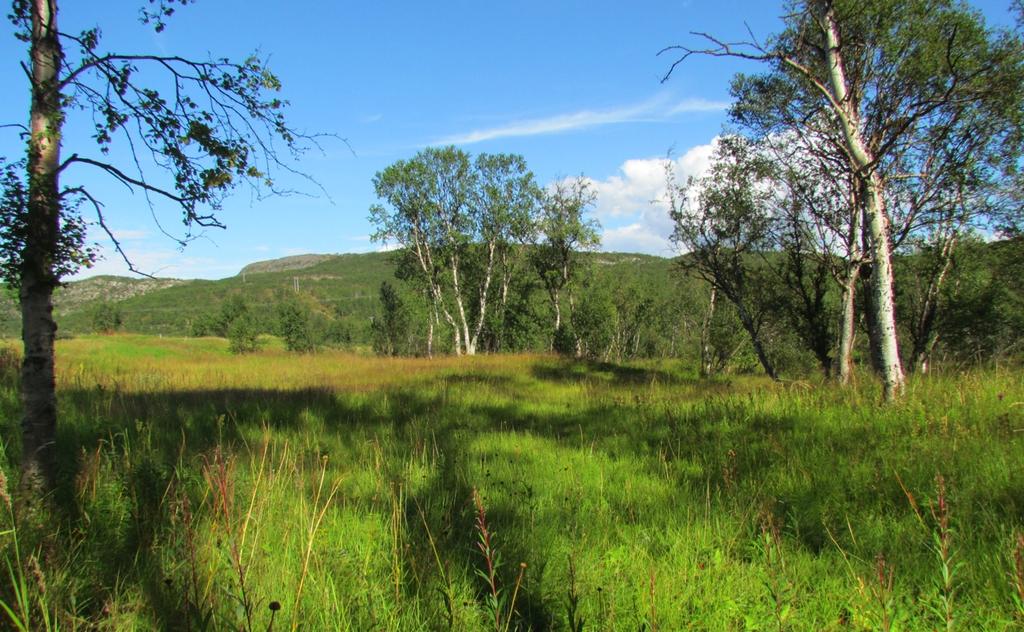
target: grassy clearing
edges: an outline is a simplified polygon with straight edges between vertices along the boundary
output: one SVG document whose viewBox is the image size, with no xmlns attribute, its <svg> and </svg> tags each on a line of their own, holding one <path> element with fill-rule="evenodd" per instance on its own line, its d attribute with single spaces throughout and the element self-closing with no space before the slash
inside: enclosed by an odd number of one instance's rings
<svg viewBox="0 0 1024 632">
<path fill-rule="evenodd" d="M 0 594 L 14 618 L 44 628 L 43 612 L 63 629 L 410 630 L 717 630 L 1018 629 L 1024 616 L 1024 379 L 1019 369 L 995 369 L 915 380 L 905 403 L 878 407 L 874 382 L 846 392 L 814 382 L 775 384 L 750 376 L 703 382 L 677 364 L 587 365 L 534 356 L 390 360 L 328 353 L 304 357 L 272 349 L 247 357 L 229 356 L 224 341 L 116 336 L 63 341 L 58 348 L 63 482 L 56 498 L 61 530 L 49 533 L 32 508 L 17 510 L 17 532 L 7 509 L 0 506 L 0 545 L 11 564 L 11 582 L 0 572 Z M 0 361 L 0 417 L 6 421 L 5 437 L 16 437 L 17 395 L 13 365 Z M 9 438 L 3 468 L 10 480 L 17 458 Z"/>
</svg>

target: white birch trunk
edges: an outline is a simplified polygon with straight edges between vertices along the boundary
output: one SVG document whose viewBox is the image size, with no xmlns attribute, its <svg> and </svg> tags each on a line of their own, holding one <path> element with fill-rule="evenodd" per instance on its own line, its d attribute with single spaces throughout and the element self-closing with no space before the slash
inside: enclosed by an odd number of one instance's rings
<svg viewBox="0 0 1024 632">
<path fill-rule="evenodd" d="M 845 273 L 841 281 L 841 311 L 839 328 L 838 359 L 836 378 L 841 385 L 847 385 L 852 382 L 854 369 L 853 358 L 853 350 L 855 342 L 855 324 L 856 320 L 855 305 L 856 288 L 860 275 L 862 256 L 860 245 L 862 234 L 862 210 L 856 190 L 852 189 L 850 198 L 850 224 L 847 236 L 847 255 L 845 265 Z"/>
<path fill-rule="evenodd" d="M 900 357 L 895 315 L 889 222 L 884 202 L 884 183 L 876 168 L 875 161 L 860 129 L 860 110 L 849 93 L 840 47 L 839 30 L 832 7 L 825 12 L 826 57 L 830 82 L 835 99 L 837 114 L 842 126 L 847 148 L 857 170 L 856 177 L 864 184 L 866 220 L 871 239 L 870 244 L 873 267 L 872 278 L 872 307 L 877 328 L 878 346 L 884 400 L 893 401 L 901 395 L 904 385 L 904 374 Z"/>
<path fill-rule="evenodd" d="M 712 323 L 716 306 L 717 290 L 714 286 L 711 286 L 708 308 L 702 322 L 700 344 L 701 377 L 709 377 L 713 372 L 713 364 L 710 337 Z"/>
<path fill-rule="evenodd" d="M 488 260 L 483 283 L 479 297 L 479 312 L 477 322 L 476 322 L 471 343 L 473 350 L 471 354 L 475 352 L 484 323 L 488 301 L 488 297 L 493 275 L 495 256 L 495 244 L 493 241 L 488 243 Z"/>
<path fill-rule="evenodd" d="M 457 256 L 453 256 L 450 261 L 454 296 L 454 300 L 459 318 L 457 330 L 461 328 L 460 332 L 457 331 L 457 336 L 461 334 L 462 338 L 462 351 L 467 355 L 475 355 L 475 340 L 470 338 L 470 332 L 462 297 L 461 288 L 459 279 L 458 262 Z"/>
<path fill-rule="evenodd" d="M 839 383 L 843 385 L 850 384 L 853 374 L 853 352 L 855 337 L 855 292 L 860 268 L 859 264 L 851 262 L 846 276 L 843 281 L 841 291 L 842 306 L 839 330 L 838 359 L 838 369 L 837 378 Z"/>
<path fill-rule="evenodd" d="M 28 229 L 21 254 L 19 295 L 22 321 L 23 358 L 21 376 L 21 396 L 24 412 L 21 424 L 22 436 L 21 485 L 29 497 L 37 499 L 55 486 L 57 409 L 55 377 L 55 335 L 57 327 L 52 314 L 52 294 L 59 280 L 54 274 L 53 263 L 57 255 L 60 207 L 58 174 L 59 170 L 62 117 L 59 78 L 62 56 L 56 21 L 56 2 L 52 0 L 33 0 L 30 8 L 32 24 L 31 45 L 31 78 L 32 88 L 28 160 L 29 194 L 27 213 Z"/>
</svg>

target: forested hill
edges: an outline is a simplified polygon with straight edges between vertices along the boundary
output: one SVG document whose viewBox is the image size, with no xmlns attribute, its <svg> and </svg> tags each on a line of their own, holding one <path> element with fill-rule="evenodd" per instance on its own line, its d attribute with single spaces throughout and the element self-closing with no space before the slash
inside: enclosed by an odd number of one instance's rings
<svg viewBox="0 0 1024 632">
<path fill-rule="evenodd" d="M 312 308 L 326 317 L 355 344 L 369 342 L 369 319 L 379 308 L 379 289 L 384 280 L 396 284 L 394 253 L 367 253 L 330 255 L 310 254 L 257 262 L 245 266 L 238 275 L 218 280 L 138 279 L 110 276 L 101 276 L 69 283 L 55 294 L 55 309 L 61 335 L 73 335 L 95 331 L 94 316 L 100 304 L 114 304 L 123 321 L 119 330 L 130 332 L 172 335 L 187 335 L 193 332 L 196 321 L 217 312 L 226 300 L 241 297 L 256 314 L 263 314 L 269 321 L 278 303 L 297 294 Z M 672 268 L 671 259 L 635 254 L 600 253 L 592 255 L 594 275 L 667 287 Z M 16 337 L 20 331 L 20 319 L 15 301 L 8 291 L 0 305 L 0 337 Z"/>
<path fill-rule="evenodd" d="M 54 303 L 61 337 L 104 331 L 239 338 L 271 333 L 302 349 L 337 347 L 399 355 L 427 354 L 430 339 L 435 353 L 451 352 L 451 329 L 443 316 L 434 314 L 417 279 L 397 280 L 395 252 L 333 255 L 305 255 L 249 264 L 233 277 L 217 280 L 132 279 L 104 276 L 68 284 L 59 290 Z M 712 370 L 757 368 L 757 360 L 734 307 L 722 297 L 712 306 L 707 283 L 683 272 L 674 259 L 626 253 L 583 253 L 584 264 L 570 296 L 564 295 L 564 323 L 588 345 L 588 354 L 599 358 L 676 357 L 696 361 L 696 354 L 706 343 Z M 949 363 L 1018 354 L 1024 349 L 1023 240 L 988 242 L 976 240 L 962 243 L 945 289 L 935 304 L 936 357 Z M 499 309 L 498 289 L 491 295 L 481 345 L 484 351 L 545 351 L 559 344 L 549 297 L 533 267 L 522 261 L 512 279 L 505 309 Z M 770 359 L 788 372 L 812 369 L 816 361 L 801 335 L 804 313 L 790 308 L 800 305 L 784 278 L 786 260 L 777 253 L 751 257 L 756 269 L 750 289 Z M 923 301 L 934 264 L 926 251 L 896 257 L 897 309 L 901 333 L 911 344 L 927 303 Z M 819 309 L 826 344 L 830 344 L 838 318 L 838 292 L 834 284 L 827 286 Z M 9 292 L 0 305 L 0 337 L 13 338 L 21 331 L 15 302 Z M 861 360 L 867 359 L 866 335 L 859 335 L 855 352 Z M 463 280 L 474 282 L 471 269 Z"/>
</svg>

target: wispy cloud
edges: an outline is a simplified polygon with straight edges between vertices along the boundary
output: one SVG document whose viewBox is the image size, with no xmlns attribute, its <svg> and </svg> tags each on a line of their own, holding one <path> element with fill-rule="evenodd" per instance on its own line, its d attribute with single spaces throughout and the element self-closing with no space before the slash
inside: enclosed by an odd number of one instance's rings
<svg viewBox="0 0 1024 632">
<path fill-rule="evenodd" d="M 136 229 L 114 229 L 113 232 L 114 237 L 120 241 L 137 240 L 147 239 L 150 235 L 149 231 Z"/>
<path fill-rule="evenodd" d="M 207 256 L 188 256 L 175 249 L 169 248 L 136 248 L 126 247 L 126 253 L 136 269 L 155 276 L 167 278 L 197 278 L 214 279 L 234 275 L 245 263 L 229 262 Z M 137 276 L 130 272 L 122 257 L 111 248 L 100 246 L 101 259 L 92 267 L 83 269 L 71 276 L 68 280 L 79 280 L 99 275 Z"/>
<path fill-rule="evenodd" d="M 703 112 L 723 111 L 729 108 L 730 103 L 723 101 L 715 101 L 702 98 L 688 98 L 679 102 L 668 111 L 669 116 L 686 113 Z"/>
<path fill-rule="evenodd" d="M 584 110 L 542 118 L 526 119 L 488 128 L 453 135 L 436 140 L 433 144 L 449 145 L 466 145 L 501 138 L 543 135 L 579 130 L 601 126 L 626 123 L 663 121 L 683 113 L 719 111 L 728 108 L 728 103 L 698 98 L 690 98 L 674 102 L 662 96 L 641 103 L 603 110 Z"/>
</svg>

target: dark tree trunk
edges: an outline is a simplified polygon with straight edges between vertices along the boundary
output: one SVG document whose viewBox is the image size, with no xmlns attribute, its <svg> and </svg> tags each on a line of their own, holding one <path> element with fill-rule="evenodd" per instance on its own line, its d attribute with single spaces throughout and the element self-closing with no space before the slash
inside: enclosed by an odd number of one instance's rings
<svg viewBox="0 0 1024 632">
<path fill-rule="evenodd" d="M 928 284 L 920 311 L 915 321 L 912 333 L 913 341 L 910 366 L 911 370 L 921 373 L 927 373 L 930 357 L 938 339 L 938 333 L 936 325 L 941 292 L 952 266 L 957 237 L 955 233 L 946 238 L 939 253 L 939 260 L 929 277 Z"/>
<path fill-rule="evenodd" d="M 749 336 L 756 355 L 767 375 L 773 380 L 778 380 L 778 375 L 774 366 L 770 360 L 764 347 L 760 334 L 760 328 L 754 321 L 745 307 L 741 302 L 736 301 L 737 311 L 742 325 L 747 332 Z"/>
<path fill-rule="evenodd" d="M 807 248 L 799 225 L 794 225 L 788 246 L 783 270 L 780 276 L 792 295 L 787 311 L 799 338 L 814 355 L 824 376 L 828 379 L 832 373 L 833 334 L 825 300 L 829 282 L 829 270 L 827 261 L 812 259 L 816 256 Z"/>
<path fill-rule="evenodd" d="M 62 113 L 58 79 L 62 55 L 56 27 L 56 0 L 33 0 L 31 8 L 32 26 L 31 62 L 32 70 L 31 134 L 28 155 L 29 197 L 27 212 L 27 232 L 21 259 L 20 282 L 20 301 L 22 316 L 24 354 L 21 389 L 24 414 L 22 421 L 22 488 L 31 493 L 40 493 L 53 488 L 56 468 L 55 449 L 57 414 L 54 363 L 54 345 L 56 326 L 52 312 L 52 294 L 59 280 L 54 275 L 53 264 L 58 248 L 60 209 L 58 178 Z"/>
<path fill-rule="evenodd" d="M 862 294 L 864 305 L 863 311 L 868 338 L 869 354 L 872 369 L 876 374 L 881 375 L 883 366 L 881 358 L 880 338 L 879 329 L 876 317 L 877 313 L 874 307 L 874 298 L 870 289 L 873 283 L 872 276 L 874 272 L 873 266 L 869 263 L 862 266 L 860 276 L 863 290 Z"/>
</svg>

